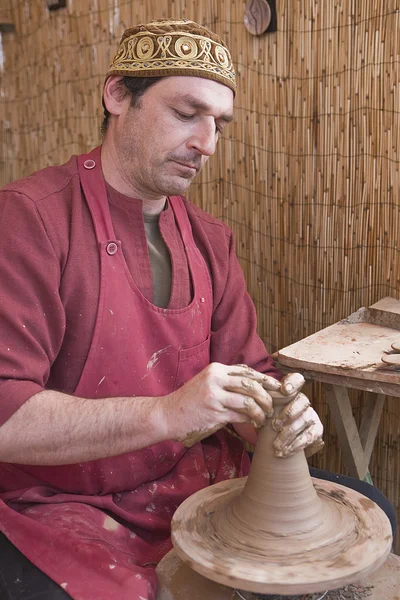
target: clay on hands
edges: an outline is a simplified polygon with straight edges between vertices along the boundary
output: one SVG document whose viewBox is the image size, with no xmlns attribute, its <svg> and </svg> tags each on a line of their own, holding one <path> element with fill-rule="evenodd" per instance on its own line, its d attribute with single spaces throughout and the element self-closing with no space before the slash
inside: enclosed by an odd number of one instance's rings
<svg viewBox="0 0 400 600">
<path fill-rule="evenodd" d="M 322 438 L 323 432 L 323 426 L 316 412 L 312 407 L 308 398 L 300 391 L 306 381 L 300 373 L 291 373 L 282 378 L 280 392 L 286 396 L 293 396 L 290 402 L 283 407 L 278 415 L 273 418 L 272 423 L 272 428 L 279 433 L 274 443 L 275 454 L 282 457 L 289 456 L 301 450 L 305 450 L 307 458 L 324 447 L 324 443 Z"/>
<path fill-rule="evenodd" d="M 227 375 L 237 377 L 237 385 L 226 386 L 225 390 L 248 395 L 246 399 L 245 395 L 243 401 L 245 410 L 236 409 L 238 413 L 249 414 L 249 410 L 251 402 L 256 402 L 263 411 L 262 417 L 258 416 L 257 420 L 251 420 L 251 423 L 256 427 L 264 426 L 266 418 L 271 418 L 274 413 L 272 396 L 268 392 L 275 391 L 279 391 L 281 387 L 280 381 L 270 376 L 258 372 L 252 368 L 244 364 L 234 365 L 239 371 L 230 371 Z M 268 393 L 266 398 L 259 398 L 259 394 L 256 395 L 258 385 L 260 386 Z"/>
<path fill-rule="evenodd" d="M 246 366 L 237 365 L 229 366 L 218 363 L 212 363 L 183 386 L 162 400 L 163 408 L 166 413 L 167 421 L 172 419 L 173 438 L 189 447 L 227 425 L 231 423 L 252 425 L 259 428 L 265 424 L 266 416 L 273 415 L 272 397 L 263 385 L 267 379 L 273 379 Z M 273 389 L 280 388 L 280 381 L 274 380 Z M 249 427 L 254 432 L 255 427 Z"/>
<path fill-rule="evenodd" d="M 304 449 L 307 458 L 325 446 L 322 438 L 323 432 L 323 426 L 316 412 L 312 407 L 307 397 L 300 391 L 306 381 L 300 373 L 291 373 L 285 376 L 280 382 L 272 377 L 258 373 L 246 365 L 237 365 L 244 369 L 239 373 L 230 373 L 258 381 L 268 392 L 279 392 L 285 396 L 291 397 L 290 402 L 283 407 L 277 416 L 271 411 L 265 415 L 269 418 L 273 417 L 272 424 L 273 429 L 279 433 L 274 443 L 275 455 L 281 457 L 286 457 Z"/>
<path fill-rule="evenodd" d="M 175 418 L 173 426 L 179 433 L 174 438 L 189 447 L 214 433 L 226 425 L 231 424 L 241 437 L 252 444 L 256 442 L 256 430 L 266 424 L 266 419 L 274 417 L 273 423 L 278 435 L 274 445 L 277 457 L 287 456 L 304 449 L 310 454 L 323 446 L 322 438 L 323 428 L 318 416 L 311 407 L 309 401 L 300 391 L 305 379 L 298 373 L 289 374 L 280 381 L 270 376 L 258 372 L 246 365 L 238 365 L 228 366 L 217 363 L 213 363 L 206 368 L 186 384 L 171 394 Z M 273 407 L 273 396 L 278 394 L 287 397 L 288 403 L 276 416 Z"/>
</svg>

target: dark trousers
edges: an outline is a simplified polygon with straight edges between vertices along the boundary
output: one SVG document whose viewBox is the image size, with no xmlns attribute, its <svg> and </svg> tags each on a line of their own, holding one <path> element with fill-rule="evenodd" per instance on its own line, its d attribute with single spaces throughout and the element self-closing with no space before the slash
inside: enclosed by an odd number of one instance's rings
<svg viewBox="0 0 400 600">
<path fill-rule="evenodd" d="M 0 600 L 71 600 L 71 597 L 60 587 L 35 566 L 12 545 L 4 535 L 0 533 Z"/>
<path fill-rule="evenodd" d="M 4 535 L 0 534 L 0 600 L 69 600 L 70 596 L 22 555 L 8 540 Z M 394 535 L 397 524 L 395 511 L 388 499 L 376 488 L 368 483 L 352 478 L 313 468 L 309 468 L 312 476 L 338 483 L 350 488 L 354 489 L 372 500 L 382 508 L 389 518 Z"/>
</svg>

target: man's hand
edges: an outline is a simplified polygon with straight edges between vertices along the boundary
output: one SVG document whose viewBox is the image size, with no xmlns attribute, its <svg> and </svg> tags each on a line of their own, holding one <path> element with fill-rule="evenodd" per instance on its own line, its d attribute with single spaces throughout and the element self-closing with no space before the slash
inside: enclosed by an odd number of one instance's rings
<svg viewBox="0 0 400 600">
<path fill-rule="evenodd" d="M 323 426 L 316 412 L 311 406 L 307 397 L 300 391 L 305 382 L 304 377 L 298 373 L 292 373 L 287 375 L 279 382 L 273 378 L 267 376 L 262 385 L 266 390 L 280 393 L 291 400 L 277 413 L 273 415 L 272 426 L 278 435 L 274 443 L 275 454 L 279 457 L 286 457 L 304 449 L 307 458 L 324 447 L 322 438 Z M 233 425 L 238 434 L 252 445 L 256 445 L 257 433 L 247 425 Z M 243 368 L 247 368 L 249 378 L 254 371 L 243 364 Z"/>
<path fill-rule="evenodd" d="M 323 426 L 317 414 L 311 405 L 307 397 L 300 391 L 305 382 L 304 377 L 298 373 L 287 374 L 282 380 L 280 392 L 286 396 L 292 396 L 290 402 L 282 408 L 278 415 L 274 415 L 272 422 L 273 429 L 279 433 L 274 443 L 275 455 L 282 457 L 287 457 L 301 450 L 305 450 L 307 458 L 324 447 L 324 443 L 322 439 L 323 431 Z"/>
<path fill-rule="evenodd" d="M 230 423 L 249 423 L 257 427 L 262 426 L 265 422 L 266 417 L 271 417 L 273 413 L 272 399 L 268 391 L 280 389 L 280 382 L 271 377 L 257 372 L 244 365 L 227 366 L 219 363 L 212 363 L 179 389 L 160 400 L 163 413 L 162 417 L 167 425 L 171 438 L 190 446 Z"/>
<path fill-rule="evenodd" d="M 256 428 L 263 426 L 267 418 L 273 417 L 272 425 L 279 434 L 274 444 L 276 455 L 286 457 L 304 448 L 309 456 L 323 447 L 322 437 L 323 426 L 308 400 L 300 391 L 305 382 L 303 376 L 296 373 L 287 375 L 281 382 L 270 376 L 259 373 L 246 365 L 225 366 L 219 363 L 212 363 L 183 386 L 162 400 L 165 408 L 163 413 L 172 438 L 190 446 L 231 422 L 240 434 L 241 428 L 249 428 L 249 423 Z M 276 416 L 273 409 L 273 402 L 270 392 L 279 392 L 292 399 Z"/>
</svg>

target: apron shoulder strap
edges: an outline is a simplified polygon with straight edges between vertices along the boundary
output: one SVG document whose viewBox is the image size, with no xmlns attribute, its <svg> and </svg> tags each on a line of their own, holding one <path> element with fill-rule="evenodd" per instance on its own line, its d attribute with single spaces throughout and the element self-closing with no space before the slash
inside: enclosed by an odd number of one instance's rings
<svg viewBox="0 0 400 600">
<path fill-rule="evenodd" d="M 94 225 L 98 242 L 103 242 L 116 239 L 111 217 L 108 201 L 107 193 L 101 165 L 101 147 L 97 147 L 89 153 L 78 156 L 78 167 L 81 184 L 85 198 L 89 207 Z"/>
<path fill-rule="evenodd" d="M 169 201 L 171 205 L 174 212 L 181 236 L 184 243 L 185 247 L 191 247 L 195 246 L 191 225 L 184 202 L 181 196 L 170 196 Z"/>
</svg>

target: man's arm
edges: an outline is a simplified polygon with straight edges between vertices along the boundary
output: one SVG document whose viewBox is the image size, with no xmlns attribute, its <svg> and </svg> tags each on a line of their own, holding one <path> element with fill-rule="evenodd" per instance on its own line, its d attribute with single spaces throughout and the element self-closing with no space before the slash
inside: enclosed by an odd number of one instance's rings
<svg viewBox="0 0 400 600">
<path fill-rule="evenodd" d="M 56 359 L 65 334 L 66 324 L 66 316 L 61 297 L 58 291 L 61 279 L 62 266 L 35 203 L 26 194 L 0 189 L 0 425 L 6 421 L 31 397 L 43 390 L 49 377 L 51 366 Z"/>
<path fill-rule="evenodd" d="M 230 367 L 215 363 L 210 365 L 179 389 L 163 397 L 143 397 L 98 399 L 94 400 L 74 397 L 54 391 L 43 391 L 31 397 L 0 427 L 0 461 L 20 464 L 45 465 L 70 464 L 113 456 L 140 449 L 162 441 L 171 439 L 180 441 L 189 446 L 229 423 L 252 423 L 262 426 L 266 414 L 271 414 L 272 402 L 270 395 L 258 381 L 254 381 L 244 376 L 242 367 Z"/>
<path fill-rule="evenodd" d="M 157 398 L 117 398 L 92 400 L 75 397 L 55 391 L 46 390 L 32 396 L 0 427 L 0 461 L 13 463 L 37 465 L 56 465 L 77 463 L 120 454 L 148 445 L 146 438 L 151 430 L 154 443 L 162 440 L 161 426 L 158 413 L 155 407 Z"/>
</svg>

